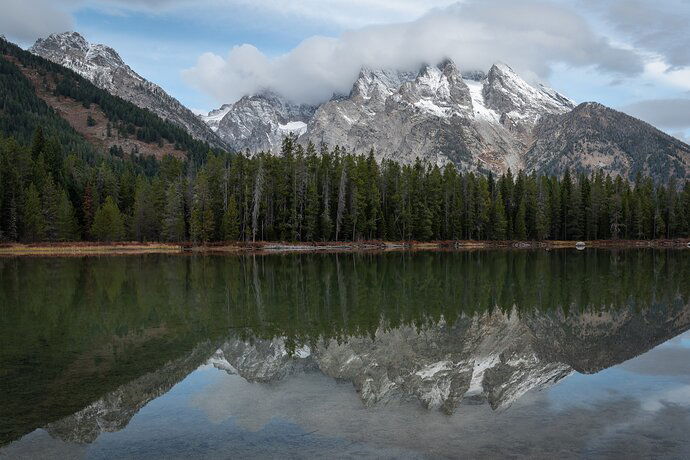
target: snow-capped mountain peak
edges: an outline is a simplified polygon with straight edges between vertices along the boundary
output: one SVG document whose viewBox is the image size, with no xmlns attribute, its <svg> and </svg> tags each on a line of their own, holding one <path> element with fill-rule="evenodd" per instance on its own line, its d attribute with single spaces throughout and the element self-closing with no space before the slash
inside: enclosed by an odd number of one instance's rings
<svg viewBox="0 0 690 460">
<path fill-rule="evenodd" d="M 364 101 L 374 98 L 382 100 L 398 90 L 402 83 L 412 80 L 416 77 L 416 73 L 385 69 L 374 70 L 363 66 L 358 77 L 354 84 L 350 93 L 350 98 L 355 99 L 360 99 Z"/>
<path fill-rule="evenodd" d="M 487 102 L 487 106 L 501 114 L 504 124 L 510 124 L 523 130 L 530 129 L 539 118 L 546 114 L 561 114 L 570 111 L 574 106 L 573 102 L 553 90 L 542 85 L 536 87 L 531 85 L 515 73 L 513 69 L 503 63 L 497 63 L 492 66 L 487 75 L 486 82 L 483 92 L 484 97 Z"/>
<path fill-rule="evenodd" d="M 283 137 L 291 133 L 299 136 L 305 134 L 307 128 L 307 124 L 313 116 L 316 107 L 303 104 L 295 104 L 283 98 L 274 92 L 266 90 L 252 96 L 245 96 L 232 104 L 226 104 L 201 118 L 229 145 L 238 150 L 249 149 L 251 153 L 263 150 L 271 151 L 280 147 Z"/>
<path fill-rule="evenodd" d="M 244 97 L 233 104 L 218 108 L 201 118 L 227 142 L 241 150 L 279 150 L 283 136 L 290 132 L 300 135 L 300 142 L 326 143 L 357 151 L 367 151 L 373 147 L 379 159 L 390 158 L 409 163 L 418 157 L 442 164 L 450 161 L 462 168 L 476 168 L 478 158 L 490 168 L 499 171 L 524 165 L 519 153 L 526 149 L 526 135 L 543 115 L 559 114 L 571 110 L 573 103 L 550 88 L 530 85 L 505 64 L 497 63 L 486 73 L 475 69 L 464 74 L 452 60 L 446 59 L 435 65 L 424 65 L 416 72 L 362 67 L 347 97 L 335 98 L 316 107 L 293 104 L 270 92 Z"/>
</svg>

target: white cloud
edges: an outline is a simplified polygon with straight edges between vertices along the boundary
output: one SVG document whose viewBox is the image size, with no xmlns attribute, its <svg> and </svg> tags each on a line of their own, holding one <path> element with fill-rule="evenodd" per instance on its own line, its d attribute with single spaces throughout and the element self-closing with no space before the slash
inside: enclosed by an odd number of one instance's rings
<svg viewBox="0 0 690 460">
<path fill-rule="evenodd" d="M 672 67 L 664 61 L 662 57 L 658 57 L 651 60 L 645 64 L 644 76 L 650 79 L 658 81 L 667 85 L 674 86 L 681 89 L 690 90 L 690 66 L 684 67 Z"/>
<path fill-rule="evenodd" d="M 599 7 L 604 9 L 607 21 L 630 42 L 639 48 L 663 55 L 666 61 L 676 68 L 690 65 L 690 30 L 687 26 L 690 15 L 690 0 L 666 0 L 662 2 L 645 0 L 612 0 L 607 2 L 597 2 Z"/>
<path fill-rule="evenodd" d="M 218 4 L 250 6 L 260 11 L 283 15 L 292 15 L 321 22 L 333 23 L 347 27 L 359 27 L 372 24 L 405 21 L 416 19 L 434 8 L 445 7 L 457 2 L 457 0 L 333 0 L 326 1 L 318 0 L 283 1 L 277 0 L 217 0 Z"/>
<path fill-rule="evenodd" d="M 369 26 L 346 32 L 337 38 L 315 36 L 304 41 L 284 55 L 270 58 L 251 45 L 234 46 L 225 58 L 209 53 L 202 55 L 194 67 L 183 72 L 186 81 L 210 95 L 219 103 L 234 101 L 243 95 L 270 88 L 297 102 L 315 103 L 327 99 L 334 93 L 347 93 L 361 66 L 414 70 L 424 62 L 434 63 L 450 56 L 463 70 L 488 69 L 495 61 L 504 61 L 528 78 L 547 77 L 554 63 L 562 62 L 572 66 L 593 66 L 603 71 L 631 75 L 643 71 L 641 59 L 633 50 L 616 47 L 593 31 L 583 17 L 569 8 L 552 3 L 536 1 L 516 2 L 505 0 L 482 2 L 476 0 L 432 11 L 416 20 L 409 22 Z"/>
<path fill-rule="evenodd" d="M 690 129 L 690 98 L 674 98 L 670 99 L 653 99 L 640 101 L 626 106 L 622 109 L 627 113 L 642 119 L 654 125 L 668 129 L 677 130 Z"/>
<path fill-rule="evenodd" d="M 687 407 L 690 406 L 690 385 L 682 385 L 677 387 L 653 394 L 642 403 L 642 409 L 649 411 L 658 411 L 669 405 L 675 405 L 683 407 Z"/>
<path fill-rule="evenodd" d="M 20 42 L 26 42 L 34 40 L 38 37 L 47 35 L 54 32 L 69 30 L 73 27 L 73 21 L 71 15 L 64 10 L 59 3 L 49 0 L 2 0 L 2 5 L 0 9 L 0 33 L 6 35 L 8 39 Z"/>
</svg>

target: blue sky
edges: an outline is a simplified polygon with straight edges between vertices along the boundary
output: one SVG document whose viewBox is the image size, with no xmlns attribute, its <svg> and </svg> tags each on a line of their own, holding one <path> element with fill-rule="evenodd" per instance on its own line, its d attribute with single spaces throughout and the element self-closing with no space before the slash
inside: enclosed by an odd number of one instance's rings
<svg viewBox="0 0 690 460">
<path fill-rule="evenodd" d="M 441 0 L 422 1 L 408 0 L 304 0 L 300 1 L 252 0 L 3 0 L 4 13 L 0 19 L 0 33 L 24 46 L 49 33 L 75 29 L 92 42 L 111 45 L 136 72 L 157 83 L 190 108 L 206 111 L 263 87 L 272 87 L 297 102 L 319 102 L 334 92 L 347 91 L 361 66 L 412 67 L 450 55 L 462 69 L 487 69 L 493 61 L 505 61 L 527 79 L 543 81 L 578 102 L 594 100 L 636 115 L 679 137 L 690 139 L 690 27 L 690 0 L 612 0 L 600 3 L 594 0 L 463 1 Z"/>
</svg>

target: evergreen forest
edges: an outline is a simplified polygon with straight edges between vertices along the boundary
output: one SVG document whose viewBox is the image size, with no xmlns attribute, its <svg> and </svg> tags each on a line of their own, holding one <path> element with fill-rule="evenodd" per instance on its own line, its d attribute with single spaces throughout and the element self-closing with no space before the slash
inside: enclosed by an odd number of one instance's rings
<svg viewBox="0 0 690 460">
<path fill-rule="evenodd" d="M 591 176 L 566 172 L 561 178 L 510 171 L 501 175 L 459 172 L 451 165 L 440 167 L 421 163 L 402 165 L 392 161 L 376 162 L 373 153 L 358 155 L 322 146 L 318 152 L 314 145 L 302 146 L 292 137 L 285 137 L 280 155 L 262 154 L 252 156 L 209 151 L 201 164 L 169 155 L 158 161 L 153 158 L 101 156 L 96 162 L 65 150 L 56 136 L 47 138 L 39 127 L 27 147 L 12 138 L 0 138 L 0 238 L 4 241 L 157 241 L 207 243 L 221 241 L 244 241 L 483 240 L 659 239 L 690 236 L 690 182 L 658 184 L 641 175 L 633 182 L 599 172 Z"/>
</svg>

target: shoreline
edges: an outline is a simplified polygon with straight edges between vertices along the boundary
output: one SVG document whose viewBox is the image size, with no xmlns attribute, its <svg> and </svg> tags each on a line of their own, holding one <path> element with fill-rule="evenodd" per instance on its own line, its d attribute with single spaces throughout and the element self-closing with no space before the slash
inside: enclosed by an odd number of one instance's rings
<svg viewBox="0 0 690 460">
<path fill-rule="evenodd" d="M 0 244 L 0 257 L 31 256 L 75 256 L 98 255 L 128 255 L 156 253 L 181 254 L 197 253 L 210 254 L 262 254 L 308 252 L 380 252 L 433 250 L 438 251 L 452 251 L 494 249 L 576 249 L 576 241 L 487 241 L 459 240 L 457 241 L 436 241 L 428 242 L 406 241 L 316 242 L 299 243 L 281 242 L 222 242 L 199 246 L 188 243 L 150 243 L 128 242 L 107 243 L 89 242 L 37 243 L 28 244 L 12 243 Z M 635 240 L 601 240 L 583 241 L 586 248 L 613 249 L 655 248 L 660 249 L 683 249 L 690 248 L 690 237 L 681 239 Z"/>
</svg>

